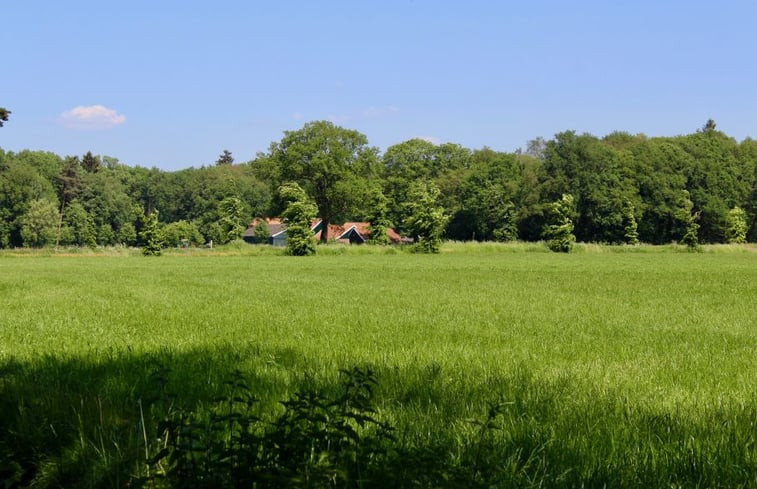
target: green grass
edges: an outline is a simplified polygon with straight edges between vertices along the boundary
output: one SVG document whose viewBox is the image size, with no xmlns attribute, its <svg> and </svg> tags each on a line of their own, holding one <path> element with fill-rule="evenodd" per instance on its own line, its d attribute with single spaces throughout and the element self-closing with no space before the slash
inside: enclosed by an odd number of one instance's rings
<svg viewBox="0 0 757 489">
<path fill-rule="evenodd" d="M 1 476 L 41 487 L 125 485 L 145 467 L 139 403 L 157 395 L 152 373 L 164 366 L 175 404 L 191 408 L 205 404 L 224 390 L 223 381 L 236 368 L 246 374 L 263 412 L 276 412 L 277 402 L 310 385 L 333 390 L 340 368 L 370 365 L 378 374 L 377 406 L 379 418 L 397 428 L 398 444 L 413 453 L 433 453 L 437 465 L 423 466 L 423 457 L 411 459 L 425 470 L 406 474 L 407 485 L 438 486 L 447 483 L 532 487 L 757 486 L 757 257 L 753 247 L 705 247 L 702 253 L 682 253 L 681 248 L 580 246 L 570 255 L 546 253 L 542 244 L 449 244 L 436 256 L 415 255 L 395 250 L 331 246 L 308 258 L 279 257 L 276 250 L 235 245 L 215 250 L 179 250 L 154 259 L 125 251 L 38 256 L 0 254 L 0 434 Z M 484 443 L 473 420 L 485 420 L 488 404 L 501 401 L 502 411 Z"/>
</svg>

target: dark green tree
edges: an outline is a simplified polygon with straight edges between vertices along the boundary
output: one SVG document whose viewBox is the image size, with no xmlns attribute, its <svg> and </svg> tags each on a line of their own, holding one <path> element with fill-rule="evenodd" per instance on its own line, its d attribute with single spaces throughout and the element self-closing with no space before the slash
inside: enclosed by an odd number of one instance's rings
<svg viewBox="0 0 757 489">
<path fill-rule="evenodd" d="M 555 140 L 547 142 L 543 168 L 542 197 L 545 202 L 553 202 L 560 199 L 563 194 L 573 195 L 576 214 L 574 221 L 576 238 L 581 241 L 619 243 L 624 241 L 624 234 L 622 206 L 625 200 L 636 201 L 636 190 L 630 168 L 631 156 L 628 152 L 616 150 L 611 146 L 588 134 L 578 135 L 571 130 L 556 135 Z"/>
<path fill-rule="evenodd" d="M 4 123 L 8 121 L 9 116 L 12 112 L 2 107 L 0 107 L 0 127 L 3 127 Z"/>
<path fill-rule="evenodd" d="M 544 237 L 550 250 L 556 252 L 562 252 L 567 253 L 571 251 L 575 242 L 576 238 L 573 232 L 574 227 L 571 216 L 574 211 L 574 201 L 572 195 L 567 194 L 563 194 L 560 200 L 551 203 L 547 208 L 548 217 L 546 226 L 544 232 Z"/>
<path fill-rule="evenodd" d="M 94 220 L 79 201 L 74 200 L 66 207 L 63 222 L 64 226 L 63 231 L 65 238 L 61 237 L 61 242 L 65 244 L 71 244 L 79 246 L 96 247 L 96 230 Z"/>
<path fill-rule="evenodd" d="M 57 179 L 58 187 L 58 196 L 63 210 L 70 202 L 77 198 L 82 191 L 84 186 L 82 175 L 82 168 L 78 157 L 68 157 L 64 162 L 62 170 Z"/>
<path fill-rule="evenodd" d="M 277 168 L 270 173 L 286 182 L 295 181 L 312 196 L 323 224 L 321 235 L 321 242 L 328 242 L 328 225 L 336 220 L 343 219 L 355 206 L 361 196 L 355 194 L 356 181 L 369 177 L 375 164 L 377 150 L 368 146 L 367 138 L 359 132 L 342 128 L 327 121 L 316 121 L 305 124 L 302 129 L 295 131 L 286 131 L 281 141 L 271 145 L 269 162 L 273 162 Z"/>
<path fill-rule="evenodd" d="M 515 205 L 513 201 L 516 197 L 521 179 L 521 170 L 515 155 L 497 152 L 487 148 L 473 152 L 472 167 L 459 187 L 459 205 L 447 229 L 447 236 L 453 239 L 487 241 L 508 241 L 517 239 L 517 219 Z"/>
<path fill-rule="evenodd" d="M 100 158 L 95 156 L 89 150 L 82 158 L 81 163 L 81 167 L 86 171 L 90 173 L 96 173 L 100 169 L 101 165 Z"/>
<path fill-rule="evenodd" d="M 163 234 L 158 222 L 158 211 L 155 211 L 148 214 L 145 214 L 142 227 L 140 234 L 140 239 L 143 255 L 148 256 L 157 256 L 161 255 L 164 242 Z"/>
<path fill-rule="evenodd" d="M 294 256 L 305 256 L 315 254 L 316 250 L 315 240 L 310 227 L 310 221 L 316 217 L 317 209 L 306 193 L 297 183 L 286 183 L 279 188 L 280 197 L 288 204 L 282 216 L 287 226 L 287 253 Z"/>
<path fill-rule="evenodd" d="M 28 211 L 32 201 L 39 200 L 58 202 L 56 192 L 49 178 L 53 178 L 60 170 L 54 168 L 55 164 L 60 164 L 60 159 L 56 157 L 52 158 L 33 152 L 23 152 L 16 155 L 9 153 L 4 154 L 0 163 L 0 248 L 24 245 L 21 235 L 21 219 Z M 52 164 L 51 168 L 45 169 L 39 166 L 38 156 L 42 156 L 44 161 Z"/>
<path fill-rule="evenodd" d="M 225 149 L 224 149 L 222 153 L 219 157 L 216 162 L 217 165 L 229 165 L 233 164 L 234 160 L 234 159 L 231 152 Z"/>
</svg>

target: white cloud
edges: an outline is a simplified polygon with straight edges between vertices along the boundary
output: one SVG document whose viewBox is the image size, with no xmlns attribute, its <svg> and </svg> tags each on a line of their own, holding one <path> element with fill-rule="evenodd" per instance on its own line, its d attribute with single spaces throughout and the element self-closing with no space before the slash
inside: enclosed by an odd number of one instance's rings
<svg viewBox="0 0 757 489">
<path fill-rule="evenodd" d="M 76 129 L 107 129 L 121 124 L 126 121 L 126 117 L 118 113 L 113 109 L 100 105 L 93 105 L 91 106 L 78 106 L 61 114 L 60 118 L 65 127 Z"/>
<path fill-rule="evenodd" d="M 399 111 L 398 107 L 391 105 L 390 106 L 380 107 L 371 106 L 364 110 L 361 114 L 366 118 L 376 118 L 385 115 L 395 113 Z"/>
</svg>

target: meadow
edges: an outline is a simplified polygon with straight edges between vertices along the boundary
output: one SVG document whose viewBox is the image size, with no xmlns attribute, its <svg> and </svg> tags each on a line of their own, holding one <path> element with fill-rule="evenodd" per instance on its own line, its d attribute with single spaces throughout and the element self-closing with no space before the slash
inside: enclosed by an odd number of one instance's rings
<svg viewBox="0 0 757 489">
<path fill-rule="evenodd" d="M 277 250 L 239 246 L 218 250 L 178 250 L 161 257 L 142 257 L 126 250 L 109 253 L 7 253 L 0 255 L 0 476 L 8 487 L 159 487 L 177 485 L 177 479 L 148 477 L 169 472 L 167 459 L 156 461 L 168 444 L 165 420 L 207 420 L 218 399 L 235 400 L 235 387 L 254 398 L 254 419 L 273 423 L 288 408 L 287 399 L 336 399 L 352 378 L 339 373 L 358 367 L 373 386 L 361 412 L 369 418 L 363 427 L 356 417 L 348 419 L 356 434 L 350 463 L 363 468 L 359 475 L 336 466 L 326 469 L 335 445 L 310 462 L 310 472 L 323 469 L 322 479 L 291 474 L 288 486 L 314 487 L 757 487 L 757 254 L 754 247 L 705 247 L 703 253 L 686 253 L 672 247 L 609 247 L 582 245 L 572 254 L 550 254 L 538 245 L 446 245 L 439 256 L 330 247 L 309 258 L 280 257 Z M 188 483 L 184 487 L 211 487 L 210 479 Z M 381 435 L 380 426 L 392 426 L 391 437 Z"/>
</svg>

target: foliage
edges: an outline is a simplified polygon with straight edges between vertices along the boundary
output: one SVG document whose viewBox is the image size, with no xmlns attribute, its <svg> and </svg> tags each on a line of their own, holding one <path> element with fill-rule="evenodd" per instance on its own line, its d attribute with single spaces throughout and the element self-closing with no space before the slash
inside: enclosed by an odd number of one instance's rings
<svg viewBox="0 0 757 489">
<path fill-rule="evenodd" d="M 639 243 L 637 222 L 634 211 L 635 211 L 633 204 L 629 201 L 625 201 L 623 208 L 623 222 L 625 243 L 631 245 L 638 245 Z"/>
<path fill-rule="evenodd" d="M 693 250 L 697 249 L 699 245 L 698 232 L 700 225 L 696 222 L 699 218 L 699 213 L 692 213 L 693 203 L 687 197 L 681 200 L 679 208 L 676 215 L 680 222 L 682 222 L 684 226 L 684 232 L 680 241 L 682 244 L 686 245 L 689 250 Z"/>
<path fill-rule="evenodd" d="M 96 232 L 94 220 L 81 203 L 77 201 L 73 201 L 65 208 L 63 218 L 65 238 L 61 237 L 61 243 L 82 246 L 86 246 L 91 248 L 96 246 Z"/>
<path fill-rule="evenodd" d="M 169 411 L 167 418 L 158 428 L 161 442 L 151 450 L 156 453 L 149 461 L 151 475 L 144 482 L 167 483 L 169 487 L 213 488 L 218 487 L 343 487 L 358 482 L 375 486 L 383 479 L 382 471 L 388 463 L 392 428 L 376 419 L 374 404 L 375 375 L 371 370 L 357 367 L 342 371 L 343 379 L 338 393 L 333 398 L 312 388 L 294 394 L 290 400 L 282 402 L 283 412 L 267 423 L 254 411 L 256 400 L 243 374 L 237 370 L 226 383 L 230 391 L 209 407 L 193 412 L 178 410 Z"/>
<path fill-rule="evenodd" d="M 234 159 L 230 151 L 224 149 L 222 153 L 219 157 L 216 162 L 217 165 L 229 165 L 233 164 L 234 160 Z"/>
<path fill-rule="evenodd" d="M 261 243 L 266 244 L 271 236 L 271 233 L 268 225 L 264 219 L 259 219 L 253 229 L 254 236 L 257 243 Z"/>
<path fill-rule="evenodd" d="M 139 235 L 142 249 L 143 256 L 159 256 L 161 252 L 164 243 L 164 239 L 162 231 L 159 226 L 158 221 L 158 211 L 144 215 L 144 217 L 142 229 Z"/>
<path fill-rule="evenodd" d="M 99 157 L 95 157 L 89 150 L 81 159 L 81 167 L 86 171 L 90 173 L 95 173 L 99 170 L 101 166 L 101 162 Z"/>
<path fill-rule="evenodd" d="M 415 241 L 417 250 L 424 253 L 440 253 L 441 237 L 449 217 L 444 213 L 444 209 L 438 205 L 438 201 L 440 193 L 438 188 L 433 183 L 423 182 L 418 182 L 409 189 L 408 200 L 405 204 L 407 217 L 404 222 L 404 227 L 411 235 Z"/>
<path fill-rule="evenodd" d="M 728 212 L 726 219 L 726 239 L 728 243 L 746 243 L 747 228 L 746 212 L 738 206 L 736 206 Z"/>
<path fill-rule="evenodd" d="M 56 204 L 50 200 L 44 199 L 39 199 L 31 202 L 28 210 L 21 219 L 21 235 L 25 246 L 34 247 L 40 247 L 55 243 L 60 216 Z"/>
<path fill-rule="evenodd" d="M 294 180 L 314 199 L 324 224 L 369 220 L 379 229 L 391 224 L 403 234 L 410 209 L 411 187 L 418 181 L 430 181 L 441 191 L 437 203 L 450 218 L 442 237 L 454 240 L 541 240 L 551 204 L 565 194 L 574 195 L 573 233 L 580 242 L 611 243 L 643 242 L 661 245 L 682 240 L 691 221 L 680 212 L 682 200 L 689 199 L 697 217 L 697 240 L 703 244 L 729 242 L 729 210 L 739 207 L 746 212 L 746 240 L 757 240 L 757 142 L 747 138 L 740 143 L 717 129 L 713 120 L 690 134 L 673 137 L 651 137 L 617 131 L 602 137 L 565 130 L 549 140 L 538 138 L 530 142 L 526 152 L 507 153 L 486 148 L 472 150 L 452 143 L 435 144 L 416 138 L 391 146 L 380 157 L 363 134 L 318 120 L 286 134 L 267 154 L 260 154 L 248 163 L 231 164 L 231 153 L 219 155 L 220 164 L 171 172 L 122 164 L 115 157 L 87 154 L 62 158 L 50 152 L 24 150 L 16 153 L 0 149 L 0 248 L 22 247 L 21 220 L 34 200 L 56 201 L 61 216 L 72 202 L 79 202 L 93 220 L 97 245 L 136 244 L 142 212 L 158 210 L 163 224 L 181 221 L 194 222 L 204 239 L 222 243 L 238 238 L 248 216 L 280 216 L 287 204 L 277 193 L 278 186 Z M 62 242 L 80 243 L 69 228 L 60 227 Z M 219 203 L 239 202 L 225 216 Z M 378 188 L 385 199 L 383 210 L 375 208 Z M 384 240 L 381 230 L 375 236 Z"/>
<path fill-rule="evenodd" d="M 126 222 L 120 227 L 116 236 L 117 242 L 122 245 L 131 246 L 135 245 L 137 241 L 137 232 L 135 226 L 130 222 Z"/>
<path fill-rule="evenodd" d="M 554 252 L 561 252 L 566 253 L 571 251 L 575 242 L 574 228 L 571 216 L 574 211 L 573 206 L 574 201 L 572 196 L 564 193 L 561 199 L 550 204 L 547 209 L 548 215 L 548 220 L 544 232 L 544 237 L 550 250 Z"/>
<path fill-rule="evenodd" d="M 388 201 L 379 187 L 372 187 L 368 193 L 368 213 L 366 218 L 370 225 L 370 235 L 368 241 L 369 243 L 379 245 L 388 245 L 392 243 L 386 231 L 393 225 L 388 218 L 389 211 L 388 206 Z"/>
<path fill-rule="evenodd" d="M 269 161 L 277 168 L 271 175 L 277 175 L 281 182 L 296 182 L 311 195 L 324 225 L 320 240 L 325 243 L 328 239 L 328 225 L 336 220 L 341 219 L 355 207 L 359 196 L 354 188 L 360 185 L 360 181 L 370 176 L 376 157 L 376 149 L 369 147 L 366 136 L 356 131 L 342 128 L 327 121 L 317 121 L 308 123 L 302 128 L 296 131 L 286 131 L 281 141 L 271 145 Z"/>
<path fill-rule="evenodd" d="M 11 111 L 8 110 L 2 107 L 0 107 L 0 127 L 3 127 L 4 123 L 8 121 Z"/>
<path fill-rule="evenodd" d="M 472 159 L 473 167 L 459 186 L 459 206 L 450 223 L 447 234 L 454 239 L 472 239 L 482 241 L 509 241 L 517 239 L 516 207 L 513 201 L 516 197 L 521 177 L 521 170 L 514 155 L 508 155 L 485 148 L 474 153 Z"/>
<path fill-rule="evenodd" d="M 235 197 L 227 197 L 220 202 L 218 206 L 218 211 L 220 219 L 219 222 L 222 232 L 222 240 L 218 240 L 220 244 L 227 243 L 236 239 L 240 239 L 245 229 L 244 207 L 240 199 Z"/>
<path fill-rule="evenodd" d="M 162 230 L 164 241 L 163 245 L 167 247 L 178 247 L 197 246 L 204 243 L 204 238 L 194 223 L 189 221 L 181 220 L 165 225 Z"/>
<path fill-rule="evenodd" d="M 287 206 L 282 216 L 287 226 L 287 253 L 294 256 L 303 256 L 312 255 L 316 253 L 315 241 L 309 223 L 315 218 L 317 210 L 303 189 L 297 183 L 288 183 L 279 187 L 279 193 L 282 199 L 287 202 Z"/>
</svg>

